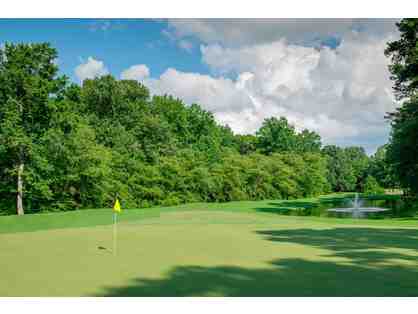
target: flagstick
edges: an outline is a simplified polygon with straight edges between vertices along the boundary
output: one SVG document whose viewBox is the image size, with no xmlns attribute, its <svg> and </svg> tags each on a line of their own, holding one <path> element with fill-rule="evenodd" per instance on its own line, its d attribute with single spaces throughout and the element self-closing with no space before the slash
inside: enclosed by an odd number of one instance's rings
<svg viewBox="0 0 418 314">
<path fill-rule="evenodd" d="M 113 223 L 113 254 L 116 255 L 117 251 L 117 214 L 115 211 L 113 214 L 114 225 Z"/>
</svg>

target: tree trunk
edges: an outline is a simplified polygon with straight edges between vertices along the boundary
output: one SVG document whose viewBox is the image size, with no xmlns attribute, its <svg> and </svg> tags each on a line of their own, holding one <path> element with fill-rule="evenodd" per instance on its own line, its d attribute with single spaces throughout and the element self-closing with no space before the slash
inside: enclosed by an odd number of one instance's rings
<svg viewBox="0 0 418 314">
<path fill-rule="evenodd" d="M 20 145 L 19 162 L 17 172 L 17 188 L 16 203 L 16 207 L 17 215 L 24 215 L 23 200 L 23 181 L 24 159 L 24 148 Z M 23 107 L 21 102 L 17 102 L 19 112 L 21 117 L 22 117 L 23 111 Z"/>
<path fill-rule="evenodd" d="M 22 162 L 20 162 L 19 166 L 18 164 L 17 183 L 17 190 L 16 205 L 17 215 L 24 215 L 23 200 L 23 178 L 22 178 L 24 167 L 24 163 Z"/>
</svg>

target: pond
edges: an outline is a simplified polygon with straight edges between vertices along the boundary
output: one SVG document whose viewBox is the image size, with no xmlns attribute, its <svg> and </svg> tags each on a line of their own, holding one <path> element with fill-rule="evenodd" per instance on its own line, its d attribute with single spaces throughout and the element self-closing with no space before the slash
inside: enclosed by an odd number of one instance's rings
<svg viewBox="0 0 418 314">
<path fill-rule="evenodd" d="M 380 195 L 358 196 L 358 203 L 355 202 L 355 193 L 347 195 L 339 196 L 341 195 L 320 197 L 318 202 L 300 201 L 285 201 L 275 204 L 277 207 L 276 213 L 288 215 L 309 216 L 343 217 L 372 218 L 381 218 L 398 216 L 404 205 L 399 195 Z M 351 211 L 352 207 L 357 207 L 365 210 L 360 213 Z M 373 212 L 367 212 L 367 208 L 372 208 L 383 209 L 383 211 Z M 337 208 L 337 212 L 333 210 Z M 347 208 L 347 212 L 343 210 Z"/>
</svg>

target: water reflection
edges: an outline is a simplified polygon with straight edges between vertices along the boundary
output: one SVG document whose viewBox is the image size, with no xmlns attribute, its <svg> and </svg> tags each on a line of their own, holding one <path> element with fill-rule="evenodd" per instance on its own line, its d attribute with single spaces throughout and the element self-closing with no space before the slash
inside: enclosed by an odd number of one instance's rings
<svg viewBox="0 0 418 314">
<path fill-rule="evenodd" d="M 269 212 L 287 215 L 310 216 L 346 217 L 352 217 L 353 213 L 348 209 L 353 208 L 353 200 L 356 194 L 354 194 L 343 197 L 338 195 L 334 197 L 332 196 L 321 197 L 318 202 L 310 201 L 302 201 L 293 200 L 269 203 L 273 207 L 265 208 L 260 208 L 261 211 Z M 359 196 L 358 204 L 363 208 L 376 208 L 389 209 L 381 212 L 368 212 L 360 216 L 367 218 L 380 218 L 398 216 L 404 205 L 399 196 L 377 195 L 371 195 L 367 196 Z M 347 209 L 347 211 L 328 211 L 334 208 L 343 209 Z"/>
</svg>

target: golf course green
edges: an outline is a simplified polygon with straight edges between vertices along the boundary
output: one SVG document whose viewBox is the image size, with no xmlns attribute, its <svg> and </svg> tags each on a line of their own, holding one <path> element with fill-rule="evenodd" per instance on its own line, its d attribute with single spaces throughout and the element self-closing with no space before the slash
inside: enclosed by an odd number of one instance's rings
<svg viewBox="0 0 418 314">
<path fill-rule="evenodd" d="M 112 250 L 112 213 L 110 209 L 99 209 L 58 213 L 0 217 L 0 296 L 253 296 L 418 296 L 418 218 L 379 219 L 360 219 L 278 215 L 268 210 L 278 204 L 271 201 L 255 202 L 234 202 L 222 204 L 189 204 L 176 207 L 124 210 L 119 217 L 116 255 Z"/>
</svg>

